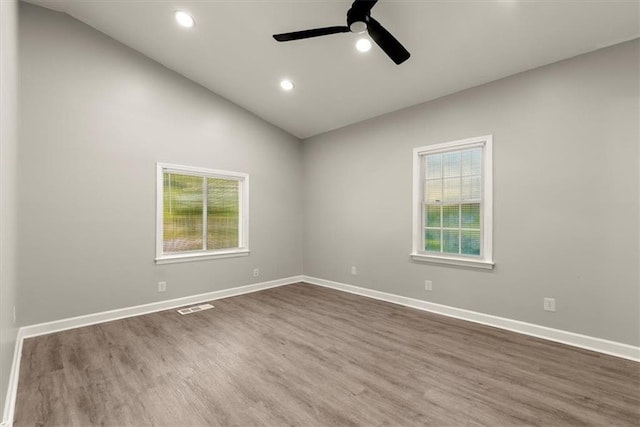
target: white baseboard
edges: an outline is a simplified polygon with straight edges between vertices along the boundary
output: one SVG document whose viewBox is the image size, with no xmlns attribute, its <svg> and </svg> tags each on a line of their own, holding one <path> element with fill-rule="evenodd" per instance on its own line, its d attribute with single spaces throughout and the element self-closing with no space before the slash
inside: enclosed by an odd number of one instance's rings
<svg viewBox="0 0 640 427">
<path fill-rule="evenodd" d="M 118 309 L 75 317 L 27 326 L 20 328 L 24 338 L 32 337 L 100 323 L 141 315 L 184 306 L 258 291 L 294 283 L 301 282 L 303 276 L 295 276 L 287 278 L 221 290 L 185 297 Z"/>
<path fill-rule="evenodd" d="M 303 275 L 304 282 L 355 294 L 434 313 L 490 326 L 569 345 L 634 361 L 640 361 L 640 347 L 579 334 L 501 317 L 481 313 L 383 292 L 332 281 Z"/>
<path fill-rule="evenodd" d="M 19 376 L 21 353 L 22 355 L 22 348 L 23 338 L 20 330 L 18 330 L 15 344 L 12 364 L 10 373 L 2 420 L 0 427 L 8 427 L 13 425 L 13 421 Z"/>
<path fill-rule="evenodd" d="M 295 283 L 302 282 L 303 276 L 293 276 L 286 278 L 237 287 L 179 298 L 91 314 L 22 327 L 18 331 L 7 393 L 2 420 L 0 427 L 13 426 L 13 420 L 18 383 L 23 339 L 96 324 L 185 306 L 244 294 Z"/>
</svg>

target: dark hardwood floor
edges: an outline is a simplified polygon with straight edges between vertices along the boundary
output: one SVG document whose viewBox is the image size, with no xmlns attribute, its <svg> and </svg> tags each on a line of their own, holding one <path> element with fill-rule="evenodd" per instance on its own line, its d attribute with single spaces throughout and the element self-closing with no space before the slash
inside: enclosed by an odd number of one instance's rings
<svg viewBox="0 0 640 427">
<path fill-rule="evenodd" d="M 144 426 L 361 425 L 365 426 L 462 425 L 599 425 L 640 425 L 640 363 L 634 362 L 307 284 L 295 284 L 213 302 L 215 309 L 183 316 L 171 310 L 24 340 L 14 425 L 115 426 Z"/>
</svg>

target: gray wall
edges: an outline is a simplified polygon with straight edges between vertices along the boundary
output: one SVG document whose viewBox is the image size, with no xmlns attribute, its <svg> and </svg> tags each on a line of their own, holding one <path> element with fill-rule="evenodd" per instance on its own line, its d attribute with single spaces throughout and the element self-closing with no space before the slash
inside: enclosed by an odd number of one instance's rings
<svg viewBox="0 0 640 427">
<path fill-rule="evenodd" d="M 302 274 L 302 244 L 301 149 L 299 140 L 227 101 L 68 16 L 24 3 L 20 4 L 19 63 L 21 67 L 19 181 L 19 245 L 20 323 L 25 325 L 206 292 Z M 250 205 L 250 256 L 156 266 L 153 259 L 155 247 L 155 162 L 163 162 L 250 173 L 251 184 Z M 158 280 L 167 280 L 167 293 L 156 293 Z M 260 277 L 252 278 L 252 268 L 260 267 Z"/>
<path fill-rule="evenodd" d="M 17 94 L 16 42 L 17 34 L 17 0 L 2 0 L 0 4 L 0 194 L 0 413 L 3 412 L 16 339 L 17 329 L 13 322 L 13 308 L 17 300 L 17 286 L 15 262 L 16 236 L 16 187 L 17 128 L 16 124 Z"/>
<path fill-rule="evenodd" d="M 538 69 L 305 140 L 303 150 L 305 209 L 304 274 L 331 280 L 630 344 L 640 345 L 638 216 L 639 174 L 639 44 L 636 40 Z M 487 272 L 410 261 L 411 241 L 412 148 L 487 134 L 494 135 L 494 271 Z M 543 297 L 557 298 L 557 313 L 543 312 Z M 433 280 L 433 292 L 424 292 L 424 279 Z M 351 266 L 358 266 L 358 276 L 350 275 Z"/>
</svg>

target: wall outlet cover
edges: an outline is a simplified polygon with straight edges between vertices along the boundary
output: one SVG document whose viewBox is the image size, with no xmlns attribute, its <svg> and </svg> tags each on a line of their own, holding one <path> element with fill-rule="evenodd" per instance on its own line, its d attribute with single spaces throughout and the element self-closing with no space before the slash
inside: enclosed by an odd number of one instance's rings
<svg viewBox="0 0 640 427">
<path fill-rule="evenodd" d="M 556 310 L 556 303 L 555 298 L 549 298 L 545 297 L 544 300 L 544 310 L 546 311 L 555 312 Z"/>
</svg>

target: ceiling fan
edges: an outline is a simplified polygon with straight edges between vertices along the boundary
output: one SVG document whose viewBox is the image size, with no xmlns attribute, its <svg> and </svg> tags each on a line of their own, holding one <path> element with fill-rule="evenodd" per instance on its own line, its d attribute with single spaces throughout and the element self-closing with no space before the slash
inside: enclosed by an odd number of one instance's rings
<svg viewBox="0 0 640 427">
<path fill-rule="evenodd" d="M 396 64 L 401 64 L 409 58 L 410 54 L 395 37 L 388 32 L 378 21 L 371 17 L 371 10 L 378 0 L 355 0 L 351 7 L 347 13 L 347 26 L 336 26 L 312 29 L 273 35 L 274 39 L 280 42 L 296 40 L 333 34 L 350 32 L 357 33 L 363 33 L 365 30 L 373 40 Z"/>
</svg>

